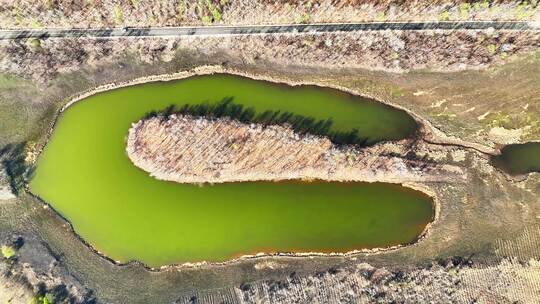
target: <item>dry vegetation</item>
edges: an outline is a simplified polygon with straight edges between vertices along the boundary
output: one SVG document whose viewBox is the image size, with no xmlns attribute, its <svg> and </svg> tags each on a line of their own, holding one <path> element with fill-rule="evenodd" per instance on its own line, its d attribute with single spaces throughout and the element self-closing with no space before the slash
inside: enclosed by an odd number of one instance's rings
<svg viewBox="0 0 540 304">
<path fill-rule="evenodd" d="M 467 260 L 456 259 L 445 261 L 422 268 L 407 270 L 394 270 L 374 267 L 368 264 L 358 264 L 356 268 L 332 271 L 309 277 L 298 277 L 294 276 L 282 281 L 267 281 L 243 286 L 233 291 L 245 303 L 274 303 L 278 304 L 293 303 L 536 303 L 539 298 L 540 288 L 540 261 L 531 260 L 525 264 L 510 260 L 504 260 L 498 265 L 487 267 L 472 267 Z M 333 286 L 332 290 L 328 290 L 326 286 Z"/>
<path fill-rule="evenodd" d="M 33 236 L 10 235 L 0 230 L 0 242 L 2 246 L 12 248 L 13 256 L 0 255 L 0 299 L 2 303 L 19 304 L 93 303 L 94 298 L 91 291 L 81 284 L 78 279 L 70 274 L 67 270 L 46 246 Z"/>
<path fill-rule="evenodd" d="M 420 32 L 400 31 L 366 32 L 324 34 L 320 35 L 281 35 L 230 37 L 186 37 L 174 39 L 124 39 L 104 40 L 83 38 L 77 39 L 10 41 L 0 41 L 0 71 L 18 75 L 35 80 L 41 83 L 47 83 L 60 73 L 78 70 L 82 66 L 102 66 L 128 56 L 133 56 L 146 63 L 151 64 L 178 59 L 179 52 L 186 53 L 197 53 L 201 56 L 210 56 L 217 53 L 225 53 L 233 57 L 240 57 L 246 63 L 266 62 L 282 65 L 294 65 L 308 67 L 353 68 L 397 72 L 425 69 L 444 72 L 486 68 L 538 49 L 540 45 L 539 32 L 488 31 L 424 31 Z"/>
<path fill-rule="evenodd" d="M 285 126 L 272 126 L 250 125 L 224 118 L 211 120 L 204 118 L 172 115 L 167 118 L 159 117 L 142 120 L 134 124 L 128 134 L 127 152 L 133 163 L 159 179 L 187 183 L 214 183 L 239 181 L 300 179 L 349 180 L 401 182 L 424 181 L 447 181 L 461 179 L 465 173 L 459 167 L 435 165 L 426 158 L 419 158 L 415 155 L 423 153 L 421 145 L 417 145 L 409 141 L 381 144 L 360 149 L 353 146 L 335 146 L 327 138 L 297 133 Z M 442 147 L 437 153 L 446 153 L 446 149 Z"/>
<path fill-rule="evenodd" d="M 0 0 L 0 28 L 85 27 L 143 26 L 197 25 L 208 24 L 253 24 L 276 23 L 337 22 L 434 20 L 537 20 L 540 14 L 537 8 L 538 1 L 523 1 L 509 0 L 493 1 L 489 0 L 457 1 L 442 0 L 434 1 L 419 0 L 411 1 L 385 0 L 381 1 L 365 0 L 304 0 L 300 1 L 272 0 L 170 0 L 163 1 L 149 0 L 120 0 L 108 1 L 96 0 L 88 1 L 56 0 L 20 1 Z"/>
</svg>

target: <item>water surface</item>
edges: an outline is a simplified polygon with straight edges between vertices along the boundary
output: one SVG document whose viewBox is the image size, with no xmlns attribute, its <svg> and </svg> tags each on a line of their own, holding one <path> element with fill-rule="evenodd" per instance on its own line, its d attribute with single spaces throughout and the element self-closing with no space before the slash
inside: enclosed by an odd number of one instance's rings
<svg viewBox="0 0 540 304">
<path fill-rule="evenodd" d="M 540 172 L 540 142 L 531 142 L 531 143 L 507 145 L 501 150 L 501 154 L 496 156 L 492 157 L 492 163 L 496 166 L 511 174 L 524 174 L 532 172 Z"/>
<path fill-rule="evenodd" d="M 186 103 L 216 102 L 226 97 L 233 97 L 236 103 L 254 107 L 259 111 L 279 109 L 321 119 L 333 118 L 336 130 L 348 131 L 355 128 L 369 134 L 372 141 L 403 138 L 415 132 L 416 124 L 406 113 L 375 102 L 333 90 L 314 87 L 291 87 L 226 75 L 214 75 L 169 82 L 159 82 L 116 89 L 91 96 L 67 109 L 60 117 L 53 134 L 38 161 L 35 174 L 30 183 L 30 190 L 41 197 L 72 223 L 76 231 L 94 247 L 114 259 L 124 262 L 136 259 L 153 266 L 175 263 L 203 261 L 224 261 L 242 254 L 264 252 L 325 252 L 389 246 L 414 242 L 434 215 L 430 198 L 420 192 L 391 184 L 307 182 L 250 182 L 200 186 L 158 181 L 133 165 L 125 153 L 126 137 L 130 126 L 150 111 L 162 109 L 171 104 L 182 105 Z"/>
</svg>

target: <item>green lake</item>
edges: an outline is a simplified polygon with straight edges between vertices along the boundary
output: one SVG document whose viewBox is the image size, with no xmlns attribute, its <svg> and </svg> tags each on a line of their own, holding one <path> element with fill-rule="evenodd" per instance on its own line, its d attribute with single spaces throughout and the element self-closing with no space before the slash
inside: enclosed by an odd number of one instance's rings
<svg viewBox="0 0 540 304">
<path fill-rule="evenodd" d="M 492 157 L 492 163 L 496 166 L 511 174 L 517 175 L 518 174 L 524 174 L 532 172 L 540 172 L 540 142 L 529 142 L 531 143 L 519 144 L 515 144 L 506 146 L 501 150 L 501 154 L 496 156 Z"/>
<path fill-rule="evenodd" d="M 151 266 L 198 261 L 225 261 L 240 255 L 261 252 L 341 252 L 357 249 L 392 246 L 414 242 L 435 215 L 431 199 L 423 193 L 394 184 L 372 183 L 300 182 L 252 182 L 197 186 L 156 180 L 132 164 L 125 151 L 126 137 L 130 126 L 151 110 L 160 110 L 171 104 L 179 105 L 221 101 L 225 97 L 233 97 L 235 103 L 254 107 L 257 111 L 280 110 L 320 119 L 333 118 L 335 130 L 346 131 L 356 128 L 363 134 L 368 134 L 371 142 L 404 138 L 412 135 L 418 127 L 413 119 L 403 111 L 373 101 L 334 90 L 312 86 L 293 87 L 228 75 L 212 75 L 167 82 L 156 82 L 116 89 L 94 95 L 70 107 L 61 114 L 49 142 L 37 162 L 35 174 L 30 183 L 31 191 L 49 203 L 63 216 L 72 223 L 76 232 L 95 248 L 113 259 L 122 261 L 139 260 Z"/>
</svg>

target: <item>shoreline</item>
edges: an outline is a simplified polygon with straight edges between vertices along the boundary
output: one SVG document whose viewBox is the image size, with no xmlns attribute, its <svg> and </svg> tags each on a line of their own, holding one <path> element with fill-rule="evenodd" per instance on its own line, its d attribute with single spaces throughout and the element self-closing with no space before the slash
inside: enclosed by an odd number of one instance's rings
<svg viewBox="0 0 540 304">
<path fill-rule="evenodd" d="M 140 265 L 150 272 L 159 272 L 171 270 L 193 269 L 206 267 L 209 268 L 227 266 L 233 264 L 238 264 L 244 261 L 256 260 L 275 257 L 294 258 L 313 258 L 317 257 L 326 258 L 338 257 L 349 258 L 355 258 L 359 255 L 371 255 L 391 252 L 405 247 L 409 247 L 417 245 L 429 235 L 431 228 L 438 220 L 440 216 L 441 205 L 436 193 L 424 185 L 416 183 L 388 183 L 402 186 L 402 187 L 418 191 L 429 197 L 433 207 L 433 217 L 426 225 L 420 234 L 412 242 L 385 247 L 377 247 L 373 248 L 348 250 L 344 252 L 319 252 L 315 251 L 305 252 L 260 252 L 252 254 L 240 254 L 232 258 L 222 262 L 206 261 L 175 263 L 168 264 L 157 267 L 153 267 L 141 261 L 137 260 L 123 261 L 115 260 L 103 252 L 97 249 L 77 232 L 72 222 L 61 214 L 48 202 L 32 192 L 27 185 L 25 193 L 42 204 L 42 209 L 49 209 L 57 217 L 64 221 L 71 233 L 86 247 L 103 259 L 116 266 L 125 267 L 132 265 Z M 373 183 L 366 181 L 358 181 L 356 182 Z"/>
<path fill-rule="evenodd" d="M 44 140 L 36 150 L 37 156 L 32 165 L 36 162 L 53 133 L 61 114 L 71 106 L 86 98 L 99 93 L 111 90 L 150 82 L 179 80 L 194 76 L 224 73 L 291 86 L 309 85 L 340 90 L 347 93 L 373 100 L 404 111 L 412 117 L 418 124 L 418 139 L 437 145 L 446 145 L 457 146 L 467 149 L 472 149 L 483 154 L 493 155 L 499 152 L 495 149 L 475 143 L 470 143 L 457 139 L 455 140 L 447 136 L 441 131 L 433 127 L 430 122 L 404 107 L 341 86 L 324 84 L 313 81 L 299 82 L 288 79 L 249 73 L 214 65 L 197 67 L 190 70 L 175 73 L 140 77 L 129 81 L 104 84 L 64 99 L 68 101 L 56 114 Z M 441 203 L 436 193 L 424 183 L 429 181 L 403 181 L 395 180 L 387 183 L 398 184 L 405 187 L 422 192 L 431 198 L 434 209 L 434 217 L 413 242 L 393 246 L 368 249 L 358 249 L 345 252 L 332 252 L 328 253 L 314 252 L 302 252 L 260 253 L 243 255 L 223 262 L 209 262 L 205 261 L 167 264 L 159 267 L 151 267 L 140 261 L 135 260 L 124 262 L 114 260 L 96 249 L 78 234 L 71 222 L 54 209 L 52 205 L 30 191 L 28 184 L 25 189 L 29 195 L 43 204 L 44 208 L 51 209 L 53 213 L 67 223 L 73 233 L 85 246 L 98 255 L 116 266 L 126 266 L 136 264 L 141 265 L 147 270 L 156 272 L 174 269 L 226 266 L 232 264 L 237 264 L 246 260 L 261 259 L 272 257 L 293 257 L 302 258 L 325 257 L 337 257 L 354 258 L 358 255 L 363 254 L 368 255 L 384 253 L 403 248 L 417 245 L 428 236 L 433 226 L 438 222 L 441 211 Z M 357 182 L 384 182 L 383 180 L 350 180 Z"/>
</svg>

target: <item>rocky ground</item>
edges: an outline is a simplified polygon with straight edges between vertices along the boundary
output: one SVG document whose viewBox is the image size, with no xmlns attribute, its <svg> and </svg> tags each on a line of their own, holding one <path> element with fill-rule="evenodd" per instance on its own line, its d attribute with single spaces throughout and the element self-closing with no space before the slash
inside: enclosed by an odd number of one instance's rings
<svg viewBox="0 0 540 304">
<path fill-rule="evenodd" d="M 454 1 L 444 0 L 430 1 L 422 0 L 408 1 L 386 0 L 381 1 L 363 0 L 306 0 L 298 1 L 276 0 L 175 0 L 158 1 L 136 0 L 94 1 L 71 1 L 67 0 L 19 1 L 1 0 L 0 5 L 0 27 L 5 28 L 80 27 L 150 26 L 197 25 L 220 24 L 258 24 L 281 23 L 354 22 L 368 21 L 449 20 L 538 20 L 540 14 L 537 1 L 498 0 Z"/>
</svg>

